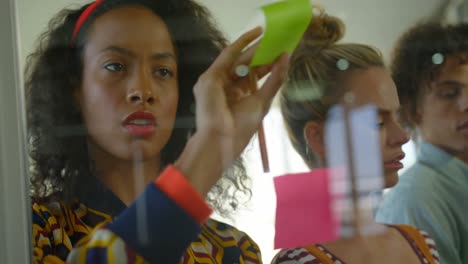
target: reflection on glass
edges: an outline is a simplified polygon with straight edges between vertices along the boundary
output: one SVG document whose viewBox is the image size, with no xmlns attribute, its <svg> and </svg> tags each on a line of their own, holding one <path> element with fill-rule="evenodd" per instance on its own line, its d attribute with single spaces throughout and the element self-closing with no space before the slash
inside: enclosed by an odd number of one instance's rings
<svg viewBox="0 0 468 264">
<path fill-rule="evenodd" d="M 269 263 L 276 253 L 274 249 L 275 195 L 272 178 L 279 175 L 309 170 L 288 139 L 277 99 L 264 121 L 271 173 L 263 174 L 255 138 L 218 184 L 214 185 L 220 174 L 210 171 L 211 165 L 223 165 L 219 152 L 202 166 L 202 152 L 188 152 L 192 167 L 189 172 L 178 166 L 186 177 L 203 183 L 195 189 L 204 194 L 215 210 L 214 218 L 232 225 L 209 220 L 201 232 L 207 236 L 199 238 L 194 231 L 200 216 L 190 214 L 190 209 L 173 202 L 178 200 L 165 192 L 148 198 L 154 191 L 146 189 L 156 177 L 180 157 L 189 135 L 196 135 L 194 115 L 196 108 L 191 92 L 198 78 L 211 64 L 226 42 L 219 32 L 204 22 L 205 16 L 195 22 L 187 15 L 178 12 L 165 15 L 160 12 L 172 4 L 150 3 L 164 8 L 156 10 L 157 17 L 140 13 L 122 12 L 119 22 L 106 24 L 104 19 L 115 14 L 113 6 L 102 6 L 84 22 L 77 34 L 75 41 L 71 41 L 77 18 L 85 8 L 78 8 L 89 1 L 70 1 L 66 4 L 31 0 L 17 0 L 23 69 L 26 68 L 29 138 L 32 163 L 32 183 L 34 191 L 33 221 L 37 221 L 31 239 L 39 246 L 35 250 L 35 260 L 65 259 L 69 252 L 76 252 L 70 259 L 79 259 L 91 241 L 119 253 L 125 252 L 125 258 L 162 254 L 176 256 L 173 245 L 177 245 L 179 254 L 191 254 L 184 251 L 192 239 L 200 239 L 199 244 L 216 242 L 205 238 L 219 235 L 221 229 L 226 229 L 231 239 L 245 241 L 244 247 L 250 250 L 239 255 L 250 254 L 256 258 L 260 248 L 264 263 Z M 321 3 L 329 13 L 337 15 L 346 24 L 347 32 L 343 42 L 356 42 L 378 47 L 385 62 L 391 63 L 391 52 L 401 34 L 421 18 L 458 22 L 463 7 L 452 4 L 441 6 L 441 1 L 414 0 L 409 2 L 401 0 L 382 1 L 325 1 Z M 260 5 L 269 1 L 244 1 L 238 2 L 199 0 L 214 14 L 216 27 L 227 33 L 226 38 L 234 41 L 242 33 Z M 69 4 L 76 9 L 59 15 L 47 32 L 57 35 L 43 35 L 38 43 L 34 41 L 53 15 Z M 415 160 L 416 151 L 412 142 L 403 146 L 406 157 L 401 161 L 405 166 L 399 173 L 406 171 Z M 152 203 L 162 197 L 167 202 L 182 209 L 177 216 L 161 212 L 166 204 L 155 210 Z M 443 65 L 447 55 L 441 49 L 431 53 L 429 60 L 436 65 Z M 438 94 L 446 96 L 464 90 L 454 87 L 438 87 Z M 346 73 L 353 64 L 341 57 L 334 65 Z M 140 34 L 145 36 L 145 44 L 155 47 L 151 59 L 146 59 L 147 50 L 139 40 Z M 464 169 L 465 164 L 449 155 L 447 163 Z M 443 252 L 464 251 L 452 245 L 442 245 Z M 217 146 L 216 137 L 210 137 L 205 149 Z M 230 159 L 237 157 L 240 151 L 229 146 Z M 142 101 L 147 105 L 162 105 L 153 109 L 137 108 Z M 166 85 L 146 90 L 155 80 Z M 138 15 L 138 21 L 124 22 L 128 15 Z M 132 135 L 139 140 L 127 140 L 118 133 Z M 137 196 L 141 198 L 131 209 L 127 208 Z M 166 224 L 171 227 L 158 229 L 158 235 L 153 234 L 155 228 Z M 315 94 L 318 89 L 308 89 L 304 94 Z M 57 249 L 52 245 L 55 241 L 64 241 Z M 460 213 L 460 222 L 465 223 L 466 214 Z M 159 240 L 157 249 L 147 247 Z M 467 200 L 461 191 L 457 200 Z M 130 221 L 117 219 L 127 219 L 122 212 L 128 212 Z M 84 244 L 78 246 L 77 241 L 85 237 Z M 368 75 L 377 76 L 384 73 L 376 71 Z M 458 146 L 463 136 L 454 140 Z M 105 244 L 115 237 L 115 244 Z M 28 61 L 24 58 L 35 51 Z M 190 196 L 192 204 L 198 198 Z M 153 17 L 152 22 L 142 20 Z M 135 25 L 139 20 L 144 26 Z M 446 194 L 455 193 L 451 188 Z"/>
</svg>

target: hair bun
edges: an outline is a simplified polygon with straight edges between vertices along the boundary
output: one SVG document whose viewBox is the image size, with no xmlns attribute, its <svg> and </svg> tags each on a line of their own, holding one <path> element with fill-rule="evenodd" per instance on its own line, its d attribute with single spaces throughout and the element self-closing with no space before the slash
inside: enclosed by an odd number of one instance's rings
<svg viewBox="0 0 468 264">
<path fill-rule="evenodd" d="M 311 48 L 321 49 L 331 45 L 337 42 L 343 38 L 345 31 L 345 26 L 341 19 L 336 17 L 327 15 L 322 9 L 318 7 L 314 7 L 314 15 L 305 33 L 304 33 L 301 45 Z"/>
</svg>

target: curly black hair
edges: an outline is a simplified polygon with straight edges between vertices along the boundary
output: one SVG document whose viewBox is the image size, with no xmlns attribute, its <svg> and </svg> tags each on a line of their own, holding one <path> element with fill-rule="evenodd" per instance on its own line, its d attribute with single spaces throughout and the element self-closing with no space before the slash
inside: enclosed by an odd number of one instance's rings
<svg viewBox="0 0 468 264">
<path fill-rule="evenodd" d="M 74 91 L 81 86 L 83 65 L 83 51 L 86 44 L 86 34 L 93 21 L 100 15 L 107 11 L 122 5 L 142 5 L 150 9 L 165 22 L 171 34 L 178 55 L 179 79 L 179 98 L 176 122 L 171 137 L 161 153 L 161 161 L 162 167 L 174 162 L 180 155 L 189 137 L 195 131 L 194 106 L 195 102 L 192 89 L 198 78 L 211 64 L 226 44 L 226 40 L 215 26 L 207 9 L 191 0 L 106 0 L 97 7 L 82 26 L 76 38 L 72 44 L 72 33 L 78 17 L 90 4 L 74 10 L 70 9 L 63 10 L 49 22 L 48 30 L 40 36 L 36 50 L 28 57 L 25 75 L 29 151 L 32 164 L 31 177 L 31 193 L 34 198 L 39 199 L 52 195 L 65 202 L 70 202 L 79 196 L 95 176 L 92 161 L 88 155 L 86 129 L 73 97 Z M 211 191 L 207 199 L 221 215 L 228 216 L 239 204 L 242 198 L 250 198 L 249 180 L 241 157 Z"/>
<path fill-rule="evenodd" d="M 430 89 L 429 84 L 437 75 L 443 66 L 445 61 L 439 64 L 433 62 L 433 55 L 440 55 L 444 58 L 461 54 L 468 54 L 468 24 L 465 23 L 452 25 L 446 25 L 436 22 L 421 22 L 412 27 L 401 36 L 396 45 L 392 54 L 391 67 L 392 76 L 396 84 L 401 105 L 401 111 L 400 116 L 402 124 L 411 132 L 413 136 L 416 136 L 416 128 L 418 124 L 417 111 L 421 98 Z"/>
</svg>

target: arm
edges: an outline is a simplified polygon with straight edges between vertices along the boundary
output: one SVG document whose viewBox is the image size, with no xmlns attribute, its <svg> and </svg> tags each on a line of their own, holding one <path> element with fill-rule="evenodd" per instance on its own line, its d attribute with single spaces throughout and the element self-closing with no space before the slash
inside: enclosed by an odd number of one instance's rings
<svg viewBox="0 0 468 264">
<path fill-rule="evenodd" d="M 232 44 L 226 47 L 205 73 L 202 74 L 194 87 L 194 94 L 196 102 L 196 123 L 197 131 L 191 138 L 175 165 L 186 176 L 189 181 L 201 194 L 205 195 L 218 180 L 222 172 L 231 165 L 244 149 L 259 126 L 268 111 L 274 97 L 286 78 L 290 58 L 285 53 L 271 64 L 258 67 L 254 70 L 257 79 L 262 79 L 266 74 L 271 73 L 260 89 L 248 95 L 248 91 L 253 91 L 251 78 L 245 77 L 239 77 L 234 74 L 237 65 L 248 65 L 253 57 L 256 46 L 250 47 L 244 53 L 243 51 L 246 46 L 260 36 L 262 32 L 261 28 L 256 28 L 244 34 Z M 229 94 L 243 94 L 237 98 L 231 98 Z"/>
<path fill-rule="evenodd" d="M 68 254 L 67 263 L 113 263 L 113 259 L 126 260 L 122 263 L 133 263 L 137 260 L 143 261 L 143 257 L 152 263 L 177 263 L 192 240 L 196 238 L 200 231 L 200 225 L 210 216 L 211 210 L 205 203 L 202 196 L 198 195 L 179 172 L 172 167 L 168 167 L 156 181 L 148 186 L 143 194 L 111 223 L 103 226 L 98 226 L 85 238 L 76 245 L 72 245 L 63 227 L 51 213 L 49 209 L 36 203 L 33 207 L 33 238 L 35 263 L 63 263 Z"/>
</svg>

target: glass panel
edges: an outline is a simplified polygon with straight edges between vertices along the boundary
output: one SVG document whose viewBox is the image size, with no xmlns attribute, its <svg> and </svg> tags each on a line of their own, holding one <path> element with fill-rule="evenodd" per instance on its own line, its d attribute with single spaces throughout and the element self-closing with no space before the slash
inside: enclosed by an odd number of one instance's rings
<svg viewBox="0 0 468 264">
<path fill-rule="evenodd" d="M 78 198 L 78 202 L 67 201 L 67 209 L 93 229 L 98 223 L 107 223 L 128 210 L 127 205 L 150 184 L 148 169 L 154 169 L 154 178 L 169 164 L 175 162 L 181 152 L 176 145 L 168 155 L 161 149 L 168 144 L 167 138 L 155 140 L 148 151 L 137 140 L 131 144 L 118 134 L 124 130 L 133 135 L 143 136 L 154 131 L 147 127 L 165 120 L 184 99 L 180 97 L 182 85 L 191 84 L 186 89 L 192 89 L 195 77 L 178 76 L 178 98 L 167 97 L 165 102 L 174 102 L 158 115 L 137 114 L 127 121 L 128 114 L 138 108 L 126 107 L 144 96 L 127 92 L 132 89 L 139 89 L 152 81 L 138 77 L 124 82 L 109 78 L 110 74 L 136 71 L 141 67 L 153 66 L 151 74 L 170 79 L 175 63 L 171 58 L 183 54 L 186 65 L 198 64 L 215 58 L 210 49 L 197 48 L 187 53 L 172 47 L 172 42 L 157 43 L 167 48 L 160 57 L 165 57 L 164 69 L 153 67 L 154 60 L 137 59 L 141 46 L 125 43 L 126 37 L 139 33 L 137 29 L 116 36 L 109 33 L 120 29 L 93 31 L 93 40 L 112 43 L 107 59 L 98 60 L 100 53 L 89 53 L 84 49 L 72 54 L 66 52 L 63 58 L 60 49 L 70 49 L 69 35 L 61 40 L 57 53 L 49 58 L 60 62 L 55 64 L 54 73 L 37 71 L 38 88 L 48 82 L 56 88 L 57 94 L 50 89 L 42 94 L 36 91 L 38 112 L 33 113 L 38 128 L 35 133 L 44 135 L 45 141 L 31 147 L 43 146 L 38 153 L 43 156 L 43 166 L 28 166 L 23 153 L 23 115 L 24 105 L 22 99 L 10 100 L 24 97 L 19 84 L 19 73 L 30 65 L 26 57 L 38 47 L 40 34 L 46 30 L 48 21 L 65 7 L 75 9 L 90 1 L 84 0 L 16 0 L 18 14 L 16 27 L 11 26 L 15 14 L 9 0 L 0 3 L 1 32 L 11 32 L 11 42 L 0 42 L 1 65 L 0 78 L 1 86 L 0 111 L 0 176 L 4 193 L 0 201 L 10 208 L 28 208 L 24 210 L 14 210 L 14 214 L 3 214 L 0 220 L 0 228 L 17 235 L 15 247 L 0 244 L 0 256 L 7 256 L 7 261 L 23 255 L 9 248 L 26 248 L 24 239 L 32 228 L 24 223 L 12 226 L 12 219 L 20 219 L 26 223 L 30 218 L 27 202 L 27 176 L 21 177 L 27 169 L 40 174 L 36 188 L 46 187 L 43 197 L 47 202 L 39 203 L 52 210 L 52 201 Z M 226 215 L 215 210 L 212 218 L 229 224 L 246 233 L 260 246 L 264 263 L 269 263 L 279 251 L 274 249 L 276 197 L 274 181 L 280 175 L 311 171 L 297 150 L 292 147 L 280 108 L 280 100 L 277 96 L 263 122 L 269 159 L 270 172 L 263 172 L 258 136 L 254 136 L 243 153 L 244 167 L 238 166 L 208 196 L 212 206 L 228 210 Z M 347 28 L 342 42 L 355 42 L 377 47 L 381 52 L 385 64 L 390 65 L 392 51 L 399 37 L 411 26 L 422 19 L 449 22 L 468 21 L 466 1 L 418 0 L 356 0 L 352 1 L 328 0 L 320 3 L 326 12 L 341 19 Z M 249 29 L 264 22 L 258 7 L 275 1 L 269 0 L 254 1 L 250 0 L 223 1 L 215 0 L 197 0 L 211 11 L 215 25 L 225 36 L 229 43 Z M 113 234 L 103 232 L 103 237 L 113 235 L 122 227 L 137 226 L 129 232 L 135 233 L 134 243 L 144 244 L 154 238 L 150 235 L 153 218 L 148 203 L 142 202 L 130 214 L 135 216 L 132 222 L 112 227 Z M 176 120 L 168 135 L 183 138 L 191 135 L 195 105 L 190 95 L 183 118 Z M 170 17 L 165 22 L 176 43 L 181 39 L 194 37 L 192 27 L 184 17 L 176 23 Z M 417 148 L 415 141 L 411 140 L 401 147 L 407 156 L 394 166 L 405 165 L 394 175 L 401 175 L 416 162 Z M 67 234 L 73 244 L 91 231 L 76 223 L 77 233 Z M 77 34 L 78 46 L 88 41 L 89 25 L 84 23 L 85 31 Z M 244 182 L 237 180 L 236 175 L 248 176 L 249 188 L 239 188 Z M 147 167 L 143 166 L 146 155 L 153 155 L 157 161 Z M 112 126 L 102 113 L 119 120 L 118 128 Z M 76 75 L 84 68 L 82 76 L 66 79 L 65 74 Z M 62 220 L 66 217 L 56 209 L 54 217 Z M 124 177 L 123 170 L 132 177 L 131 181 Z M 144 29 L 151 33 L 155 27 L 148 26 Z M 179 227 L 168 230 L 176 233 L 183 227 Z M 42 118 L 53 112 L 55 118 Z M 59 198 L 46 196 L 55 192 Z M 123 96 L 128 101 L 124 104 L 120 101 Z M 68 253 L 67 249 L 60 257 L 64 258 Z M 173 32 L 178 25 L 185 25 Z M 19 34 L 19 45 L 15 34 Z M 126 15 L 120 14 L 123 21 Z M 59 82 L 67 84 L 60 87 Z M 115 92 L 120 88 L 123 93 Z M 129 234 L 117 234 L 122 237 Z M 70 32 L 69 26 L 64 30 Z M 19 53 L 19 64 L 16 57 Z"/>
<path fill-rule="evenodd" d="M 21 87 L 18 50 L 16 15 L 14 0 L 0 1 L 0 31 L 3 35 L 0 44 L 0 167 L 0 205 L 2 209 L 0 213 L 0 232 L 2 236 L 0 243 L 0 263 L 30 263 L 30 237 L 31 231 L 30 203 L 28 195 L 27 166 L 25 147 L 25 134 L 23 94 Z"/>
</svg>

